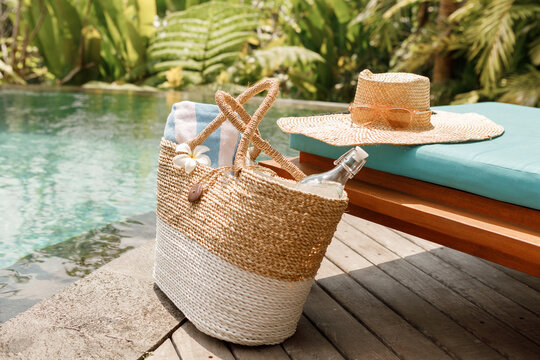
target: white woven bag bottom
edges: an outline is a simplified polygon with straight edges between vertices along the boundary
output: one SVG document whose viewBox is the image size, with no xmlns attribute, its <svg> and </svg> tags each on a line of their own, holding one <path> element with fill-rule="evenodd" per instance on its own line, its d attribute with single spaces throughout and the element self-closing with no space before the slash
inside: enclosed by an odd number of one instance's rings
<svg viewBox="0 0 540 360">
<path fill-rule="evenodd" d="M 292 282 L 287 282 L 269 278 L 243 270 L 218 257 L 182 233 L 157 218 L 157 225 L 154 278 L 157 285 L 200 331 L 220 339 L 240 344 L 251 345 L 274 344 L 279 343 L 294 334 L 306 299 L 314 279 Z"/>
</svg>

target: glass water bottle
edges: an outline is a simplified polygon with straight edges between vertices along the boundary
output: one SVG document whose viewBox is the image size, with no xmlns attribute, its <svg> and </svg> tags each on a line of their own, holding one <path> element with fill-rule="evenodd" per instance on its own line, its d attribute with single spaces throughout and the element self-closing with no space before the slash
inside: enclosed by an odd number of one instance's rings
<svg viewBox="0 0 540 360">
<path fill-rule="evenodd" d="M 365 164 L 366 160 L 369 155 L 360 147 L 356 146 L 348 151 L 333 163 L 337 166 L 326 172 L 321 173 L 308 176 L 298 182 L 297 189 L 322 196 L 337 199 L 341 198 L 347 181 L 355 176 Z"/>
</svg>

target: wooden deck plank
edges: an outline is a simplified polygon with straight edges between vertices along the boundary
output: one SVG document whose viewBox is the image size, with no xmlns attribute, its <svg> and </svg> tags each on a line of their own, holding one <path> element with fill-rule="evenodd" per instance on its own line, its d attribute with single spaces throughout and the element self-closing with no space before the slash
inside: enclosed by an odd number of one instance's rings
<svg viewBox="0 0 540 360">
<path fill-rule="evenodd" d="M 346 221 L 342 221 L 338 224 L 337 231 L 333 236 L 346 244 L 346 240 L 353 243 L 354 245 L 353 249 L 360 254 L 369 253 L 371 257 L 366 263 L 368 263 L 372 266 L 379 263 L 389 262 L 400 259 L 400 257 L 390 252 L 382 245 L 374 241 L 368 236 L 353 226 L 348 223 L 346 219 L 343 219 Z"/>
<path fill-rule="evenodd" d="M 209 336 L 201 332 L 190 322 L 186 322 L 177 330 L 172 334 L 172 341 L 177 350 L 182 360 L 198 360 L 202 359 L 223 360 L 235 360 L 233 355 L 227 347 L 226 343 L 222 341 Z"/>
<path fill-rule="evenodd" d="M 482 260 L 486 263 L 504 272 L 511 277 L 519 281 L 536 290 L 536 291 L 540 291 L 540 277 L 530 275 L 514 269 L 510 268 L 485 260 Z"/>
<path fill-rule="evenodd" d="M 540 292 L 513 278 L 505 272 L 473 256 L 449 248 L 441 247 L 430 249 L 430 252 L 441 259 L 475 278 L 491 288 L 504 295 L 537 315 L 540 315 Z M 423 243 L 414 241 L 418 245 L 421 246 L 427 250 L 429 248 L 424 247 Z M 412 236 L 406 237 L 413 242 Z"/>
<path fill-rule="evenodd" d="M 283 347 L 291 358 L 294 360 L 340 360 L 344 358 L 332 344 L 315 328 L 305 316 L 301 316 L 296 333 L 290 338 L 283 343 Z"/>
<path fill-rule="evenodd" d="M 359 253 L 385 272 L 419 295 L 481 339 L 490 346 L 506 356 L 518 358 L 533 358 L 540 353 L 540 347 L 530 340 L 510 328 L 505 324 L 453 291 L 443 284 L 422 271 L 386 248 L 380 248 L 375 252 L 366 251 Z M 335 236 L 355 250 L 355 238 L 342 238 L 340 233 Z M 384 253 L 384 257 L 395 260 L 380 262 L 381 253 Z M 374 246 L 379 244 L 369 237 L 367 242 Z"/>
<path fill-rule="evenodd" d="M 540 278 L 479 258 L 438 244 L 397 230 L 393 230 L 411 241 L 438 256 L 457 267 L 475 277 L 489 286 L 506 295 L 515 301 L 540 316 Z"/>
<path fill-rule="evenodd" d="M 387 227 L 357 217 L 345 215 L 347 216 L 343 216 L 343 221 L 353 227 L 357 232 L 357 236 L 360 232 L 365 235 L 370 239 L 375 241 L 401 258 L 417 254 L 421 254 L 427 251 L 421 247 L 410 242 L 400 241 L 404 238 L 396 232 Z"/>
<path fill-rule="evenodd" d="M 326 293 L 318 285 L 314 284 L 304 307 L 304 313 L 325 337 L 348 359 L 398 359 L 398 357 L 394 354 L 368 330 Z"/>
<path fill-rule="evenodd" d="M 159 346 L 156 350 L 152 352 L 150 356 L 146 357 L 147 360 L 181 360 L 177 353 L 170 339 L 167 339 L 164 343 Z"/>
<path fill-rule="evenodd" d="M 352 225 L 384 246 L 389 250 L 401 257 L 438 281 L 495 317 L 524 336 L 537 344 L 540 344 L 540 318 L 535 314 L 469 275 L 415 244 L 404 237 L 385 227 L 356 218 L 348 218 L 348 223 Z"/>
<path fill-rule="evenodd" d="M 535 314 L 477 280 L 453 266 L 442 261 L 438 261 L 434 255 L 430 254 L 409 256 L 406 260 L 429 275 L 488 313 L 500 321 L 534 342 L 540 345 L 540 318 Z"/>
<path fill-rule="evenodd" d="M 389 347 L 403 359 L 431 360 L 435 358 L 440 360 L 451 359 L 448 355 L 439 347 L 369 292 L 329 260 L 325 258 L 322 263 L 317 276 L 317 283 L 328 292 L 348 311 L 363 323 L 380 338 Z"/>
<path fill-rule="evenodd" d="M 237 360 L 289 360 L 290 358 L 285 351 L 281 345 L 265 346 L 254 346 L 256 347 L 243 346 L 235 344 L 230 344 L 232 353 Z"/>
<path fill-rule="evenodd" d="M 281 345 L 250 347 L 232 344 L 212 338 L 200 332 L 189 322 L 185 323 L 150 356 L 155 359 L 169 359 L 160 353 L 167 351 L 172 360 L 185 359 L 268 360 L 309 359 L 466 359 L 535 358 L 540 352 L 540 328 L 538 313 L 540 306 L 540 279 L 473 257 L 420 238 L 345 215 L 321 265 L 295 335 Z"/>
<path fill-rule="evenodd" d="M 340 240 L 332 242 L 327 251 L 327 257 L 335 264 L 350 275 L 357 282 L 368 290 L 390 308 L 401 316 L 426 336 L 431 339 L 439 346 L 460 359 L 502 359 L 503 357 L 449 317 L 368 261 Z M 335 235 L 343 235 L 343 231 Z M 362 244 L 358 241 L 360 249 Z"/>
<path fill-rule="evenodd" d="M 443 248 L 445 247 L 441 245 L 421 238 L 398 230 L 392 229 L 391 230 L 408 239 L 419 246 L 425 249 L 430 251 L 436 249 Z M 475 258 L 477 257 L 472 257 Z"/>
</svg>

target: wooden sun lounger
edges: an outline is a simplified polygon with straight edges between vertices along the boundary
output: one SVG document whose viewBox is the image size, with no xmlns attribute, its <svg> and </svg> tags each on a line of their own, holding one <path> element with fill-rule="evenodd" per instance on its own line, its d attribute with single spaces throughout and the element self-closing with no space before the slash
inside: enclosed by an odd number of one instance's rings
<svg viewBox="0 0 540 360">
<path fill-rule="evenodd" d="M 434 242 L 532 275 L 540 277 L 540 211 L 495 200 L 462 191 L 380 171 L 364 168 L 356 177 L 348 182 L 346 188 L 350 201 L 348 213 Z M 299 157 L 292 159 L 306 174 L 320 173 L 333 167 L 333 160 L 319 156 L 301 152 Z M 274 170 L 282 177 L 291 177 L 273 161 L 264 161 L 260 163 Z"/>
</svg>

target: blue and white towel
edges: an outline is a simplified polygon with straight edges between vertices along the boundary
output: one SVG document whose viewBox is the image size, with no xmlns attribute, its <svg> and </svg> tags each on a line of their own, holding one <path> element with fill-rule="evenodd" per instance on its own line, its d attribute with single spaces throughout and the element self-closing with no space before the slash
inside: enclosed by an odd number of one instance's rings
<svg viewBox="0 0 540 360">
<path fill-rule="evenodd" d="M 188 141 L 194 138 L 199 133 L 213 120 L 219 115 L 219 109 L 217 105 L 197 103 L 189 101 L 182 101 L 173 105 L 172 110 L 168 117 L 164 133 L 164 139 L 180 144 Z M 211 148 L 208 154 L 211 160 L 211 166 L 215 168 L 222 166 L 232 166 L 239 141 L 240 135 L 238 131 L 229 121 L 226 121 L 204 141 L 203 145 Z"/>
</svg>

